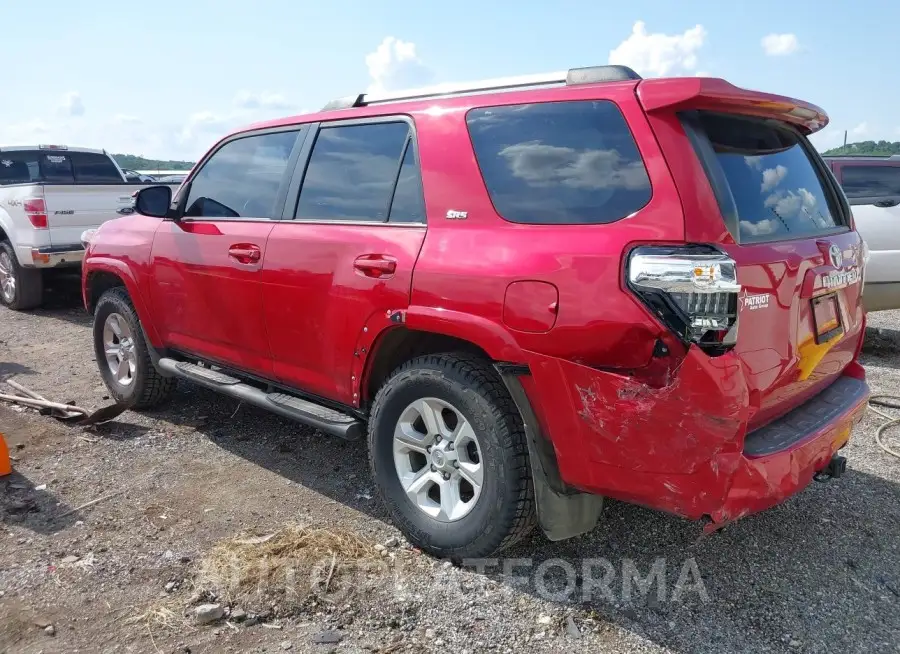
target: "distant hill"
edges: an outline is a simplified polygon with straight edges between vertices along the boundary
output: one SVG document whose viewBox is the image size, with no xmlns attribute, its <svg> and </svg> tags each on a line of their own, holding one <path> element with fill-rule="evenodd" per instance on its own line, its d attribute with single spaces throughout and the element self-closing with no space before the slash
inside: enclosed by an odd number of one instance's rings
<svg viewBox="0 0 900 654">
<path fill-rule="evenodd" d="M 866 141 L 848 144 L 844 146 L 833 148 L 823 153 L 825 155 L 872 155 L 887 156 L 896 154 L 900 154 L 900 142 L 890 142 L 882 140 L 880 141 Z"/>
<path fill-rule="evenodd" d="M 181 170 L 188 171 L 194 166 L 194 162 L 173 160 L 160 160 L 148 159 L 140 156 L 124 154 L 113 154 L 113 156 L 121 168 L 133 170 L 161 170 L 172 171 Z"/>
</svg>

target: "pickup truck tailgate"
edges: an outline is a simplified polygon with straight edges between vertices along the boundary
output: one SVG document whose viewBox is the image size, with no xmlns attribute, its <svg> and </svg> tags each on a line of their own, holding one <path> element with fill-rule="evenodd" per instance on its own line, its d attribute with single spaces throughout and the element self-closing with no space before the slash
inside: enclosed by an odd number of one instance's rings
<svg viewBox="0 0 900 654">
<path fill-rule="evenodd" d="M 99 185 L 54 185 L 48 184 L 43 187 L 51 244 L 55 247 L 80 245 L 80 236 L 84 230 L 97 227 L 108 220 L 114 219 L 120 215 L 119 210 L 131 207 L 132 201 L 131 194 L 141 186 L 121 184 Z"/>
</svg>

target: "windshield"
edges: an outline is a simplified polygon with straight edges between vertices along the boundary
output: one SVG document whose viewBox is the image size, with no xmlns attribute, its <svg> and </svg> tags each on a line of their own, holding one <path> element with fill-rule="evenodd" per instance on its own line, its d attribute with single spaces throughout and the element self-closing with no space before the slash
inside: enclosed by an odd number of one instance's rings
<svg viewBox="0 0 900 654">
<path fill-rule="evenodd" d="M 775 121 L 739 116 L 700 112 L 685 119 L 685 124 L 710 178 L 726 222 L 740 242 L 766 241 L 804 237 L 834 231 L 842 227 L 840 216 L 824 186 L 822 174 L 811 160 L 811 152 L 800 134 L 790 127 Z"/>
</svg>

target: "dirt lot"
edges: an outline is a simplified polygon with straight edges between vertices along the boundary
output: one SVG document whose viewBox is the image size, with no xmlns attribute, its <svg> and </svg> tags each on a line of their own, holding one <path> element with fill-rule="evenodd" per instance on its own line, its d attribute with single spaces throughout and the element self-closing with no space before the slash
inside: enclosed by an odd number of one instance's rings
<svg viewBox="0 0 900 654">
<path fill-rule="evenodd" d="M 0 481 L 0 652 L 272 652 L 281 651 L 628 652 L 823 651 L 900 652 L 900 462 L 881 451 L 873 440 L 878 417 L 868 415 L 848 448 L 849 474 L 840 481 L 814 485 L 782 506 L 698 541 L 698 525 L 636 507 L 609 502 L 602 524 L 589 536 L 554 544 L 537 534 L 484 571 L 431 560 L 406 546 L 386 519 L 369 479 L 364 445 L 335 440 L 183 383 L 176 400 L 152 415 L 129 414 L 92 432 L 61 424 L 50 418 L 0 405 L 0 427 L 10 441 L 16 473 Z M 263 536 L 290 524 L 347 532 L 363 539 L 383 564 L 380 572 L 360 575 L 349 593 L 333 599 L 305 600 L 297 611 L 281 599 L 267 608 L 265 596 L 244 605 L 221 594 L 213 601 L 232 611 L 228 619 L 200 626 L 196 619 L 197 589 L 202 562 L 216 544 L 250 530 Z M 0 310 L 0 378 L 15 378 L 48 397 L 94 407 L 107 403 L 90 345 L 90 320 L 76 301 L 77 285 L 58 283 L 47 308 L 29 315 Z M 874 391 L 900 393 L 900 347 L 889 342 L 865 358 Z M 900 312 L 872 315 L 870 324 L 900 329 Z M 635 571 L 646 586 L 628 581 Z"/>
</svg>

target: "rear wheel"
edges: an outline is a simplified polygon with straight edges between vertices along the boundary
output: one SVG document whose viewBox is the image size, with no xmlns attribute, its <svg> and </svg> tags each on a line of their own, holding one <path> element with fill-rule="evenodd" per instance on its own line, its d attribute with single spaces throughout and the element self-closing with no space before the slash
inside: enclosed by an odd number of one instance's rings
<svg viewBox="0 0 900 654">
<path fill-rule="evenodd" d="M 144 409 L 154 407 L 168 398 L 175 389 L 176 381 L 161 375 L 152 363 L 138 318 L 126 290 L 120 286 L 108 290 L 101 296 L 95 308 L 93 330 L 95 355 L 103 380 L 116 402 L 128 404 L 135 409 Z"/>
<path fill-rule="evenodd" d="M 524 432 L 520 417 L 502 381 L 488 363 L 466 355 L 443 354 L 420 357 L 400 367 L 377 393 L 369 423 L 370 462 L 377 486 L 396 523 L 413 544 L 436 556 L 466 558 L 488 556 L 522 538 L 534 525 L 533 491 Z"/>
<path fill-rule="evenodd" d="M 41 270 L 22 267 L 17 260 L 14 249 L 9 241 L 1 241 L 0 246 L 0 303 L 14 310 L 28 310 L 40 306 L 43 298 L 43 279 Z"/>
</svg>

